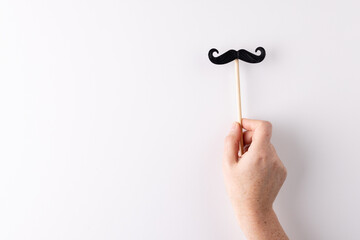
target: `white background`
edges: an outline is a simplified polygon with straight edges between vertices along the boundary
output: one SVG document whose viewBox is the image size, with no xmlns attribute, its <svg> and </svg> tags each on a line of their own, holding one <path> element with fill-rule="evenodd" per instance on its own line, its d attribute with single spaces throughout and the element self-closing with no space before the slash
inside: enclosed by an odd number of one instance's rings
<svg viewBox="0 0 360 240">
<path fill-rule="evenodd" d="M 288 177 L 277 199 L 275 207 L 281 222 L 291 239 L 358 239 L 360 234 L 359 221 L 360 208 L 359 171 L 360 98 L 359 89 L 360 20 L 358 1 L 189 1 L 124 1 L 106 0 L 26 1 L 2 0 L 0 7 L 0 239 L 9 240 L 35 239 L 122 239 L 127 240 L 244 239 L 238 226 L 224 187 L 221 166 L 223 140 L 236 116 L 234 63 L 218 66 L 209 62 L 207 52 L 214 46 L 222 53 L 227 50 L 244 48 L 253 52 L 260 45 L 267 50 L 266 60 L 259 64 L 241 63 L 240 68 L 244 117 L 269 120 L 273 123 L 273 143 L 288 170 Z"/>
</svg>

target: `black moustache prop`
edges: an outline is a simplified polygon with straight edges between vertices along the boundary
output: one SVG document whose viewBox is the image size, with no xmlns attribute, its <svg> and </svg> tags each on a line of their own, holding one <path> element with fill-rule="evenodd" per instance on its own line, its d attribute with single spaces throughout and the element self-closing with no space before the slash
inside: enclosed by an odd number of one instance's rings
<svg viewBox="0 0 360 240">
<path fill-rule="evenodd" d="M 219 53 L 217 49 L 214 48 L 209 51 L 208 56 L 211 62 L 215 64 L 225 64 L 230 62 L 236 59 L 239 59 L 246 62 L 251 63 L 258 63 L 262 61 L 265 57 L 266 53 L 264 48 L 263 47 L 259 47 L 257 48 L 256 48 L 255 52 L 260 51 L 260 55 L 256 55 L 246 50 L 242 49 L 238 50 L 239 51 L 234 50 L 230 50 L 219 56 L 215 57 L 213 55 L 214 52 Z"/>
</svg>

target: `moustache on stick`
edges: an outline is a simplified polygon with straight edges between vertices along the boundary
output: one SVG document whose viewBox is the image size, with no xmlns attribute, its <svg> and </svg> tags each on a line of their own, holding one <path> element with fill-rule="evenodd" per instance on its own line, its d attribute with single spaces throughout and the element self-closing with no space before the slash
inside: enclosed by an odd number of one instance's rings
<svg viewBox="0 0 360 240">
<path fill-rule="evenodd" d="M 211 62 L 215 64 L 225 64 L 230 62 L 236 59 L 239 59 L 246 62 L 251 63 L 257 63 L 262 62 L 266 55 L 265 49 L 263 47 L 259 47 L 254 51 L 256 52 L 260 51 L 260 55 L 257 55 L 243 49 L 241 49 L 237 51 L 232 49 L 216 57 L 213 56 L 214 52 L 219 53 L 218 49 L 213 48 L 209 51 L 208 55 Z"/>
</svg>

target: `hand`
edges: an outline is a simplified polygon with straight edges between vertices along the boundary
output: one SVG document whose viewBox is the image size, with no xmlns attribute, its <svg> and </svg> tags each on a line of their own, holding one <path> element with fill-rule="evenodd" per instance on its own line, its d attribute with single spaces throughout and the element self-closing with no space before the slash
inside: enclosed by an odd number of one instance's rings
<svg viewBox="0 0 360 240">
<path fill-rule="evenodd" d="M 243 134 L 243 138 L 245 146 L 245 153 L 239 157 L 239 143 L 242 130 L 239 123 L 234 123 L 230 132 L 225 141 L 225 148 L 223 162 L 223 167 L 225 178 L 226 187 L 241 227 L 248 239 L 277 239 L 288 239 L 279 222 L 273 209 L 273 203 L 280 189 L 286 178 L 287 173 L 274 148 L 270 141 L 272 131 L 272 127 L 269 122 L 257 120 L 243 119 L 242 124 L 243 128 L 247 130 Z"/>
</svg>

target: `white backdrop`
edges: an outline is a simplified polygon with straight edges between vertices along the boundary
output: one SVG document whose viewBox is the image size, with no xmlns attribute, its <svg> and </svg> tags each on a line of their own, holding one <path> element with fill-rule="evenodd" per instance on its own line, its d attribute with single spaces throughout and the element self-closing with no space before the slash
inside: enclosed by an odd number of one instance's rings
<svg viewBox="0 0 360 240">
<path fill-rule="evenodd" d="M 234 63 L 221 66 L 213 65 L 207 58 L 208 49 L 215 47 L 222 53 L 227 50 L 244 48 L 253 52 L 260 45 L 268 51 L 264 62 L 254 65 L 241 63 L 240 68 L 244 117 L 269 120 L 273 123 L 273 143 L 288 170 L 288 177 L 275 204 L 280 220 L 291 239 L 358 239 L 360 206 L 358 142 L 360 133 L 359 92 L 360 17 L 358 1 L 216 1 L 137 1 L 95 0 L 33 1 L 3 0 L 0 5 L 0 239 L 8 240 L 33 239 L 122 239 L 126 240 L 243 239 L 225 191 L 221 169 L 223 140 L 236 116 Z"/>
</svg>

